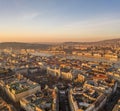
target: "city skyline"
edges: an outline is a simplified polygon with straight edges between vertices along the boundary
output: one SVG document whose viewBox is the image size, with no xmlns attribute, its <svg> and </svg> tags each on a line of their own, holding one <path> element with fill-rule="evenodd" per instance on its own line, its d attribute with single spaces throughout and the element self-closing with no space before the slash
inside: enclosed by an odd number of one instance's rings
<svg viewBox="0 0 120 111">
<path fill-rule="evenodd" d="M 42 1 L 36 0 L 10 0 L 12 1 L 6 0 L 2 1 L 2 0 L 0 2 L 0 39 L 1 37 L 0 42 L 52 42 L 81 41 L 96 41 L 110 39 L 116 38 L 120 38 L 120 15 L 119 10 L 120 12 L 120 6 L 119 8 L 120 1 L 116 0 L 110 0 L 112 1 L 106 0 L 107 1 L 102 0 L 98 1 L 92 0 L 90 1 L 86 0 L 86 1 L 82 0 L 78 1 L 78 0 L 73 1 L 71 0 L 67 1 L 61 0 L 62 1 L 56 0 L 47 1 L 41 0 Z"/>
</svg>

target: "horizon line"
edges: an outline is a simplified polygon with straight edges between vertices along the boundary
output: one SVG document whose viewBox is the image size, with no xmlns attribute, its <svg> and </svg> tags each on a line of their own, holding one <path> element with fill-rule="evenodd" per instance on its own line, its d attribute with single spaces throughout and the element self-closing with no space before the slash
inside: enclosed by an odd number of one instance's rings
<svg viewBox="0 0 120 111">
<path fill-rule="evenodd" d="M 61 41 L 57 42 L 59 41 L 55 42 L 57 41 L 49 42 L 35 42 L 37 41 L 33 42 L 29 42 L 19 41 L 8 41 L 0 42 L 1 43 L 33 43 L 37 44 L 42 43 L 52 43 L 50 44 L 55 43 L 63 43 L 70 42 L 83 43 L 89 43 L 94 42 L 92 43 L 97 42 L 98 42 L 110 40 L 115 40 L 120 39 L 120 38 L 112 38 L 108 39 L 105 39 L 92 41 L 82 41 L 84 40 L 80 41 Z"/>
</svg>

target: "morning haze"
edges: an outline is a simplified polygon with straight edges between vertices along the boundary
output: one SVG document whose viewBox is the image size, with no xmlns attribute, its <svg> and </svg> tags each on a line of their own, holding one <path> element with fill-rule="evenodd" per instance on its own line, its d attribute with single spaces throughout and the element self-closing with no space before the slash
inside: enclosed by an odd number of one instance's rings
<svg viewBox="0 0 120 111">
<path fill-rule="evenodd" d="M 112 1 L 114 0 L 108 1 L 110 0 L 99 0 L 101 1 L 95 0 L 88 1 L 78 0 L 74 0 L 76 1 L 70 0 L 38 0 L 1 0 L 0 3 L 0 39 L 1 37 L 0 42 L 15 41 L 20 42 L 18 41 L 25 42 L 43 42 L 70 41 L 93 41 L 107 39 L 115 38 L 119 38 L 120 36 L 120 12 L 119 14 L 120 9 L 119 5 L 120 3 L 118 0 Z"/>
</svg>

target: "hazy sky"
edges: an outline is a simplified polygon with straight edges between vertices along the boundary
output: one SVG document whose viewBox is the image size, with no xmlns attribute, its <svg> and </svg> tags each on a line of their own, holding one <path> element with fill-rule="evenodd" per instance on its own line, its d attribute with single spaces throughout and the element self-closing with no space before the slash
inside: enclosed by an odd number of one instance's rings
<svg viewBox="0 0 120 111">
<path fill-rule="evenodd" d="M 0 0 L 0 42 L 9 41 L 31 42 L 44 42 L 75 41 L 93 41 L 112 38 L 119 38 L 120 36 L 120 0 Z"/>
</svg>

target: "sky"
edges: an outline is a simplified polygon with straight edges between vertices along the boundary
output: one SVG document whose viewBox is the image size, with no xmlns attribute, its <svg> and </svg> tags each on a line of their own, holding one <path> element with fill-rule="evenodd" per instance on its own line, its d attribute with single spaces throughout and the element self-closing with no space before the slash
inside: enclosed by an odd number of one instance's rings
<svg viewBox="0 0 120 111">
<path fill-rule="evenodd" d="M 0 0 L 0 42 L 56 42 L 77 41 L 96 41 L 103 40 L 107 39 L 120 38 L 120 0 Z"/>
</svg>

